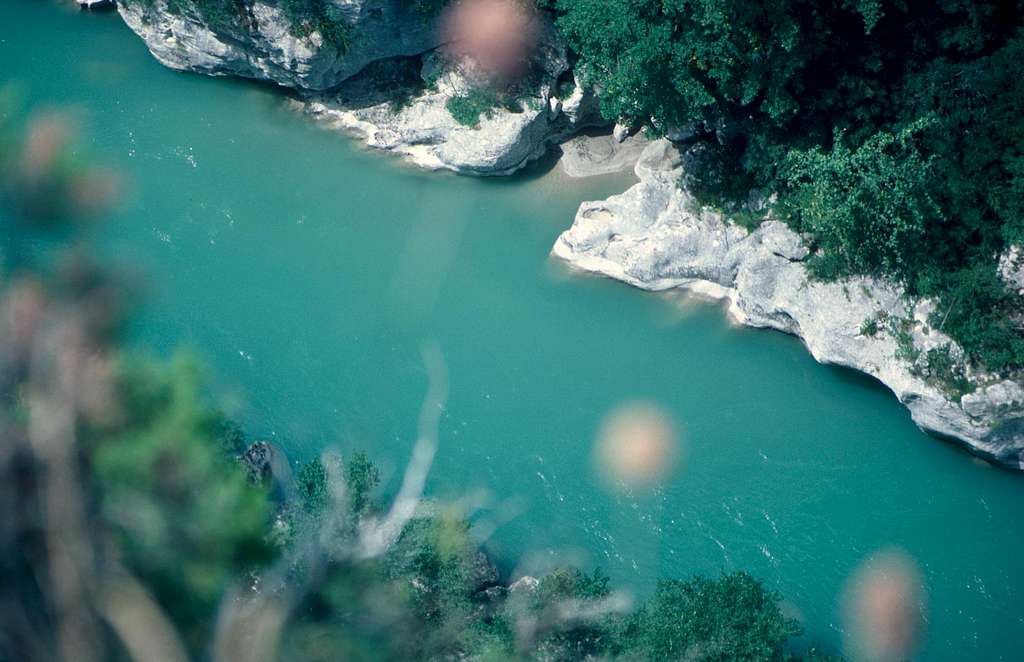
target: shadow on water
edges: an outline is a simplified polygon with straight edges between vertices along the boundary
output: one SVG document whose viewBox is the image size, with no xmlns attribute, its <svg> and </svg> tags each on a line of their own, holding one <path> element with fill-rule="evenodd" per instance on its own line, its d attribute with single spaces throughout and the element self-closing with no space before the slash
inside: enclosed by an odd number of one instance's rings
<svg viewBox="0 0 1024 662">
<path fill-rule="evenodd" d="M 95 14 L 116 13 L 116 4 L 112 3 L 107 4 L 94 7 L 80 6 L 79 11 L 88 13 L 89 14 Z M 75 7 L 70 3 L 60 3 L 68 5 L 72 10 Z"/>
<path fill-rule="evenodd" d="M 557 145 L 548 148 L 542 156 L 528 163 L 521 169 L 511 174 L 479 177 L 481 180 L 496 187 L 509 186 L 515 187 L 538 180 L 549 174 L 557 165 L 561 155 L 561 151 Z"/>
<path fill-rule="evenodd" d="M 875 377 L 846 366 L 831 364 L 823 364 L 824 368 L 829 371 L 844 387 L 882 395 L 888 399 L 893 406 L 898 406 L 902 415 L 932 439 L 941 442 L 950 451 L 964 455 L 981 460 L 987 464 L 1009 474 L 1020 476 L 1024 475 L 1021 470 L 1006 463 L 995 456 L 973 447 L 953 436 L 921 428 L 914 422 L 909 410 L 900 402 L 891 389 Z"/>
<path fill-rule="evenodd" d="M 895 399 L 895 395 L 892 390 L 876 377 L 847 366 L 825 363 L 823 366 L 842 384 L 850 388 L 882 394 L 891 399 Z"/>
</svg>

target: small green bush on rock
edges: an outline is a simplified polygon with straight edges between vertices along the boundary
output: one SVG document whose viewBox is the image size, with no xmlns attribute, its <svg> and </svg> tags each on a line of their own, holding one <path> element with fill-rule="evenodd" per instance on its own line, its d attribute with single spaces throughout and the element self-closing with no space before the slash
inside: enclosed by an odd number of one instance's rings
<svg viewBox="0 0 1024 662">
<path fill-rule="evenodd" d="M 495 108 L 500 105 L 500 100 L 494 91 L 484 87 L 474 88 L 463 95 L 451 97 L 446 104 L 446 108 L 455 120 L 464 126 L 475 127 L 479 125 L 481 117 L 489 117 Z"/>
<path fill-rule="evenodd" d="M 289 22 L 291 32 L 295 37 L 306 38 L 318 32 L 326 44 L 343 54 L 351 47 L 351 30 L 336 5 L 328 0 L 280 0 L 280 8 Z"/>
</svg>

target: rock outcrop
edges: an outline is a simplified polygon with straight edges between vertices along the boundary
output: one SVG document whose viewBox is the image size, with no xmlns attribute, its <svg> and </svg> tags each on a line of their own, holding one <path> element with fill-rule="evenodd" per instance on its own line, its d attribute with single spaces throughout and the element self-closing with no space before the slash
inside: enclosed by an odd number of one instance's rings
<svg viewBox="0 0 1024 662">
<path fill-rule="evenodd" d="M 252 483 L 271 486 L 273 498 L 283 501 L 294 497 L 295 486 L 290 464 L 286 456 L 278 447 L 267 441 L 255 441 L 238 458 Z"/>
<path fill-rule="evenodd" d="M 508 590 L 510 594 L 524 594 L 529 595 L 535 593 L 541 582 L 536 577 L 529 575 L 524 575 L 513 582 L 509 585 Z"/>
<path fill-rule="evenodd" d="M 336 86 L 374 61 L 390 57 L 419 54 L 438 46 L 441 40 L 435 25 L 436 19 L 416 10 L 413 3 L 396 0 L 333 0 L 340 16 L 345 20 L 347 36 L 343 48 L 327 43 L 319 32 L 313 31 L 307 36 L 298 36 L 276 0 L 256 0 L 245 15 L 236 20 L 220 20 L 216 27 L 195 9 L 171 10 L 167 0 L 120 0 L 118 8 L 126 23 L 143 39 L 154 56 L 167 67 L 211 75 L 229 75 L 268 81 L 299 90 L 325 90 Z"/>
<path fill-rule="evenodd" d="M 602 175 L 631 170 L 649 143 L 643 135 L 637 134 L 626 138 L 620 143 L 613 135 L 601 134 L 599 135 L 578 135 L 562 143 L 560 147 L 562 153 L 559 163 L 566 175 L 576 178 Z"/>
<path fill-rule="evenodd" d="M 1007 248 L 999 257 L 997 269 L 1000 277 L 1004 284 L 1018 294 L 1024 296 L 1024 248 L 1020 245 L 1014 244 Z"/>
<path fill-rule="evenodd" d="M 414 10 L 414 3 L 397 0 L 332 0 L 345 20 L 346 46 L 341 49 L 327 42 L 318 31 L 299 37 L 277 1 L 255 0 L 243 18 L 216 21 L 216 26 L 197 9 L 171 10 L 167 0 L 126 0 L 118 8 L 126 23 L 143 38 L 153 55 L 167 67 L 211 75 L 230 75 L 272 82 L 298 91 L 301 107 L 328 126 L 359 135 L 369 146 L 398 153 L 420 167 L 478 175 L 510 174 L 545 154 L 552 146 L 586 127 L 604 124 L 593 95 L 571 81 L 561 80 L 569 67 L 564 41 L 545 16 L 539 23 L 539 40 L 528 68 L 531 73 L 512 91 L 502 91 L 472 126 L 457 121 L 449 107 L 452 98 L 472 99 L 474 94 L 487 94 L 469 62 L 451 62 L 441 53 L 437 17 Z M 415 79 L 394 80 L 379 75 L 397 68 L 416 67 Z M 565 88 L 559 98 L 559 82 Z M 480 106 L 479 96 L 470 102 Z"/>
<path fill-rule="evenodd" d="M 936 353 L 956 358 L 960 350 L 949 338 L 929 325 L 930 301 L 911 302 L 897 286 L 866 277 L 830 283 L 811 280 L 803 260 L 810 254 L 805 241 L 780 221 L 767 220 L 751 232 L 706 209 L 698 209 L 694 200 L 677 185 L 683 168 L 679 152 L 666 139 L 649 144 L 634 170 L 641 181 L 625 192 L 602 201 L 582 203 L 571 228 L 559 236 L 552 253 L 579 268 L 612 277 L 647 290 L 682 288 L 731 301 L 729 312 L 737 321 L 751 326 L 772 328 L 800 336 L 817 361 L 849 367 L 875 377 L 894 392 L 921 428 L 936 435 L 958 440 L 979 454 L 1017 469 L 1024 469 L 1024 388 L 1015 381 L 968 372 L 957 376 L 961 392 L 948 383 L 950 375 L 929 372 L 927 358 Z"/>
<path fill-rule="evenodd" d="M 573 91 L 563 99 L 557 96 L 558 81 L 569 70 L 565 43 L 548 23 L 531 60 L 530 73 L 516 88 L 491 98 L 476 124 L 459 123 L 449 107 L 453 99 L 474 99 L 474 95 L 495 95 L 481 88 L 470 61 L 452 62 L 437 50 L 424 56 L 417 80 L 407 82 L 408 90 L 382 98 L 379 89 L 396 90 L 396 84 L 379 82 L 368 85 L 364 78 L 373 75 L 372 70 L 340 86 L 337 91 L 312 98 L 304 105 L 307 112 L 328 126 L 356 134 L 370 147 L 393 152 L 426 169 L 445 169 L 472 175 L 508 175 L 546 154 L 551 147 L 585 127 L 603 125 L 594 97 L 574 82 L 565 81 L 565 86 Z"/>
</svg>

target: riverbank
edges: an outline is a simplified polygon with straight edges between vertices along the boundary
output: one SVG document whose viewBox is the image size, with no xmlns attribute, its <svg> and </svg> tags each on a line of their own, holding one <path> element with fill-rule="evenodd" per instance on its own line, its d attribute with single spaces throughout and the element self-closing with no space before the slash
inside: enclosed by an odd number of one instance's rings
<svg viewBox="0 0 1024 662">
<path fill-rule="evenodd" d="M 959 347 L 928 322 L 931 302 L 907 300 L 900 288 L 874 279 L 856 278 L 833 284 L 811 282 L 802 263 L 809 251 L 805 241 L 777 222 L 751 232 L 708 210 L 695 210 L 693 199 L 678 187 L 682 162 L 666 163 L 669 148 L 662 144 L 661 165 L 636 166 L 640 183 L 621 196 L 581 205 L 571 229 L 554 245 L 553 254 L 575 265 L 646 289 L 695 288 L 697 282 L 712 283 L 731 299 L 733 314 L 745 324 L 781 330 L 801 337 L 816 360 L 846 366 L 882 381 L 910 411 L 917 425 L 933 434 L 954 439 L 976 454 L 1014 469 L 1024 468 L 1024 392 L 1020 380 L 979 373 L 964 365 Z M 369 146 L 399 154 L 417 166 L 475 175 L 502 175 L 516 172 L 587 127 L 610 127 L 598 114 L 596 97 L 572 78 L 563 39 L 547 24 L 530 69 L 537 74 L 511 107 L 491 107 L 474 126 L 459 123 L 447 109 L 451 101 L 471 92 L 470 82 L 460 69 L 439 56 L 435 18 L 414 17 L 388 4 L 369 0 L 352 5 L 351 27 L 363 36 L 339 58 L 314 36 L 296 38 L 276 6 L 254 3 L 251 30 L 236 26 L 214 30 L 196 16 L 175 15 L 159 0 L 151 6 L 123 2 L 118 10 L 161 62 L 177 69 L 271 81 L 296 91 L 299 107 L 329 127 L 356 134 Z M 573 150 L 576 177 L 630 166 L 639 149 L 613 151 L 595 159 L 587 148 Z"/>
<path fill-rule="evenodd" d="M 719 214 L 699 207 L 677 184 L 682 174 L 684 156 L 669 141 L 651 142 L 634 168 L 640 182 L 621 195 L 581 205 L 571 228 L 559 237 L 552 254 L 581 269 L 609 276 L 646 290 L 684 289 L 728 300 L 730 317 L 745 325 L 779 330 L 799 337 L 818 362 L 849 367 L 879 380 L 909 409 L 916 424 L 929 433 L 959 441 L 972 452 L 1013 469 L 1024 469 L 1024 424 L 1018 415 L 1024 392 L 1018 382 L 985 375 L 963 375 L 965 392 L 957 392 L 946 376 L 923 372 L 920 360 L 931 352 L 949 352 L 955 345 L 949 337 L 928 325 L 932 302 L 910 299 L 898 286 L 871 278 L 848 279 L 838 282 L 820 282 L 811 278 L 803 261 L 811 254 L 805 240 L 779 221 L 768 220 L 749 231 Z"/>
</svg>

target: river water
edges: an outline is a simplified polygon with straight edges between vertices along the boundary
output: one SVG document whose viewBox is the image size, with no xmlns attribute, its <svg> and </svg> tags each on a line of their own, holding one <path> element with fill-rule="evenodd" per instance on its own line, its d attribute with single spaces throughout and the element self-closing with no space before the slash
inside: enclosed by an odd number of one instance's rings
<svg viewBox="0 0 1024 662">
<path fill-rule="evenodd" d="M 146 276 L 145 303 L 131 330 L 134 343 L 161 353 L 188 346 L 210 366 L 214 397 L 255 436 L 275 439 L 298 461 L 329 447 L 370 450 L 394 483 L 412 445 L 427 378 L 419 352 L 426 341 L 441 347 L 451 384 L 430 493 L 481 503 L 476 529 L 511 571 L 530 571 L 558 561 L 602 566 L 619 586 L 645 594 L 658 578 L 743 569 L 766 581 L 805 623 L 808 638 L 838 649 L 843 636 L 838 596 L 857 565 L 877 550 L 898 547 L 918 563 L 927 589 L 927 626 L 922 660 L 1022 660 L 1024 641 L 1024 477 L 991 467 L 952 445 L 925 436 L 885 388 L 848 371 L 816 364 L 794 337 L 730 326 L 719 305 L 639 292 L 615 282 L 568 272 L 547 255 L 581 200 L 605 197 L 630 185 L 627 175 L 572 181 L 550 166 L 511 179 L 480 180 L 412 170 L 296 116 L 271 87 L 171 72 L 158 65 L 115 14 L 80 15 L 48 0 L 10 0 L 0 30 L 0 81 L 15 82 L 25 108 L 68 107 L 84 121 L 88 155 L 121 171 L 126 179 L 124 203 L 96 238 L 101 248 Z M 592 442 L 602 419 L 617 403 L 646 400 L 664 408 L 683 432 L 687 458 L 662 489 L 635 494 L 612 491 L 593 471 Z"/>
</svg>

